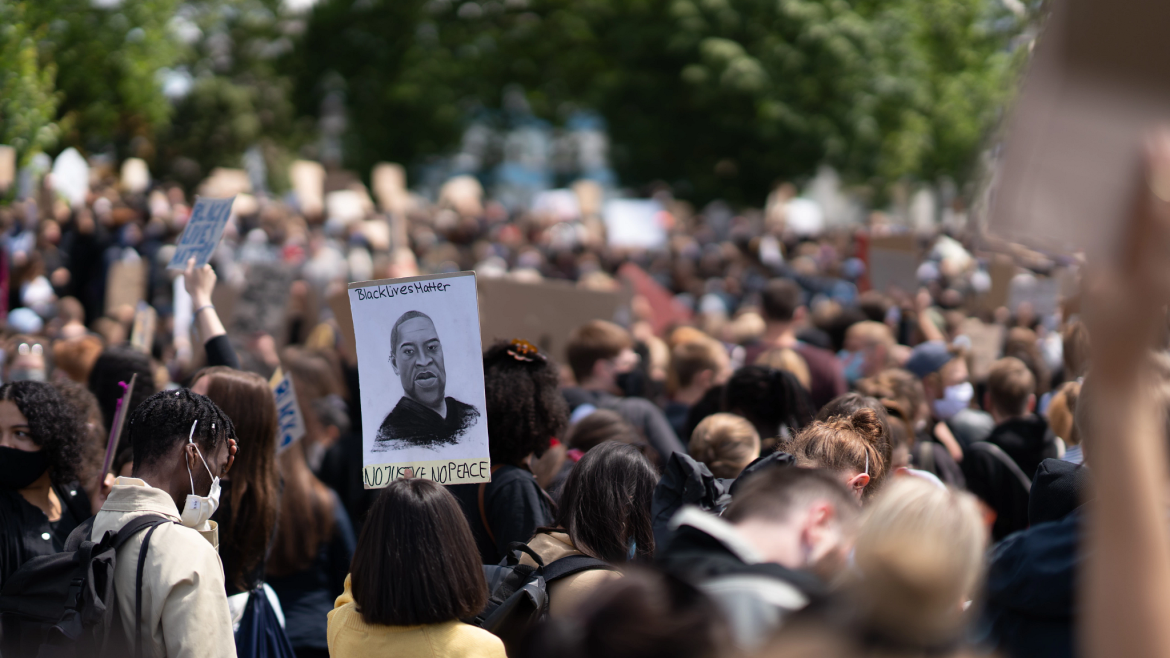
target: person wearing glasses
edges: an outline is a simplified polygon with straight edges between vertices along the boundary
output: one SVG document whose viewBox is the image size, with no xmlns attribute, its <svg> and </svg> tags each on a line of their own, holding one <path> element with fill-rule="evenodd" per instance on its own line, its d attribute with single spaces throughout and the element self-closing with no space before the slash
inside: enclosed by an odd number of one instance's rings
<svg viewBox="0 0 1170 658">
<path fill-rule="evenodd" d="M 3 382 L 11 382 L 27 380 L 36 381 L 48 381 L 49 357 L 46 347 L 39 338 L 28 336 L 17 336 L 10 340 L 6 349 L 3 378 Z"/>
<path fill-rule="evenodd" d="M 165 656 L 235 657 L 236 649 L 225 587 L 224 574 L 218 554 L 218 527 L 211 517 L 219 505 L 220 479 L 227 476 L 236 452 L 236 432 L 230 419 L 209 398 L 184 389 L 157 392 L 135 408 L 129 418 L 128 437 L 133 449 L 132 477 L 118 477 L 104 505 L 95 517 L 90 538 L 96 541 L 109 531 L 116 532 L 140 515 L 159 515 L 170 521 L 135 535 L 119 549 L 114 578 L 122 638 L 130 650 L 140 641 L 143 655 Z M 141 617 L 136 617 L 136 579 L 143 539 L 151 537 L 143 563 Z"/>
</svg>

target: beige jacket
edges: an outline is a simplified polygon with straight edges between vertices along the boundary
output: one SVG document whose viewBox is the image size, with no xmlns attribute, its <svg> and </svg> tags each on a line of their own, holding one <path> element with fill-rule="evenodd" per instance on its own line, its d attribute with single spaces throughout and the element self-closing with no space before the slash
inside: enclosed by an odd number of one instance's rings
<svg viewBox="0 0 1170 658">
<path fill-rule="evenodd" d="M 231 620 L 226 597 L 223 568 L 217 552 L 218 534 L 215 526 L 206 534 L 177 524 L 181 515 L 170 495 L 135 478 L 122 477 L 117 479 L 107 500 L 95 518 L 92 537 L 99 538 L 107 531 L 116 531 L 133 518 L 146 514 L 159 514 L 177 522 L 158 526 L 151 538 L 144 569 L 142 594 L 143 636 L 149 638 L 149 644 L 143 646 L 143 655 L 158 658 L 234 658 L 236 654 Z M 136 572 L 141 545 L 147 531 L 141 531 L 118 551 L 115 575 L 117 598 L 117 616 L 128 637 L 134 637 L 135 619 Z"/>
<path fill-rule="evenodd" d="M 601 569 L 595 569 L 581 572 L 556 581 L 549 585 L 549 615 L 553 617 L 562 617 L 568 614 L 582 601 L 597 589 L 621 576 L 619 572 Z M 567 533 L 563 532 L 543 532 L 535 535 L 528 543 L 528 547 L 538 554 L 546 565 L 563 557 L 584 554 L 573 545 Z M 535 566 L 535 562 L 526 554 L 521 558 L 520 563 Z"/>
</svg>

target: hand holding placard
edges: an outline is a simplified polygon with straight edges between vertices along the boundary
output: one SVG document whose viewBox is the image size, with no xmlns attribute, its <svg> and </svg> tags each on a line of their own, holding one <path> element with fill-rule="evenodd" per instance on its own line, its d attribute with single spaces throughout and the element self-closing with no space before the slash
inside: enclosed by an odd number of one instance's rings
<svg viewBox="0 0 1170 658">
<path fill-rule="evenodd" d="M 194 257 L 196 268 L 207 264 L 224 232 L 235 197 L 225 199 L 199 198 L 194 206 L 189 220 L 180 238 L 174 255 L 167 268 L 181 270 L 185 268 L 189 259 Z"/>
</svg>

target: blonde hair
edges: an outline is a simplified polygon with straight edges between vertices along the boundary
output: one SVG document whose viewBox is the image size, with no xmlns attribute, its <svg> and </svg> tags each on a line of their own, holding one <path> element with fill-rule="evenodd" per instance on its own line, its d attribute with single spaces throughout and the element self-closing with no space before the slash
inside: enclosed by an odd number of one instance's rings
<svg viewBox="0 0 1170 658">
<path fill-rule="evenodd" d="M 759 365 L 789 372 L 797 379 L 806 390 L 810 390 L 811 378 L 806 361 L 794 350 L 790 348 L 773 348 L 763 353 L 755 359 L 754 365 Z"/>
<path fill-rule="evenodd" d="M 853 584 L 865 624 L 882 635 L 916 643 L 941 643 L 955 638 L 961 631 L 964 618 L 962 604 L 972 599 L 982 577 L 988 536 L 977 501 L 972 495 L 913 477 L 900 477 L 885 487 L 864 512 L 856 540 L 854 559 L 857 570 Z"/>
<path fill-rule="evenodd" d="M 746 466 L 760 456 L 760 438 L 754 426 L 743 417 L 728 413 L 716 413 L 706 418 L 697 425 L 693 432 L 688 445 L 688 452 L 692 458 L 707 465 L 714 476 L 721 478 L 736 478 Z"/>
<path fill-rule="evenodd" d="M 881 344 L 891 347 L 896 344 L 893 334 L 889 327 L 883 323 L 870 320 L 854 323 L 846 330 L 846 340 L 852 337 L 863 340 L 871 344 Z"/>
</svg>

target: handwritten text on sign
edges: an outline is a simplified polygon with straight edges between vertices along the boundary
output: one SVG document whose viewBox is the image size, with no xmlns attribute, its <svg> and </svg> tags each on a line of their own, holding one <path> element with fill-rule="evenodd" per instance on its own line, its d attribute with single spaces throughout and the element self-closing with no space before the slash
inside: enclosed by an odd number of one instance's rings
<svg viewBox="0 0 1170 658">
<path fill-rule="evenodd" d="M 297 401 L 293 384 L 289 375 L 285 375 L 277 384 L 273 390 L 276 402 L 278 418 L 278 430 L 277 451 L 281 451 L 297 440 L 303 437 L 306 432 L 304 420 Z"/>
<path fill-rule="evenodd" d="M 184 269 L 189 258 L 195 257 L 195 267 L 200 267 L 208 262 L 221 238 L 230 216 L 235 197 L 223 199 L 199 198 L 192 210 L 190 218 L 177 244 L 175 253 L 167 268 L 172 269 Z"/>
<path fill-rule="evenodd" d="M 363 484 L 366 489 L 384 487 L 394 480 L 404 477 L 408 468 L 413 470 L 413 477 L 432 480 L 443 485 L 468 483 L 491 482 L 490 460 L 486 458 L 457 458 L 448 460 L 435 460 L 364 466 L 363 472 Z"/>
</svg>

